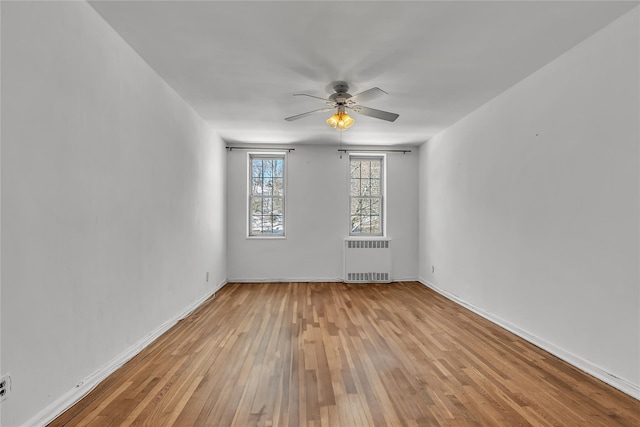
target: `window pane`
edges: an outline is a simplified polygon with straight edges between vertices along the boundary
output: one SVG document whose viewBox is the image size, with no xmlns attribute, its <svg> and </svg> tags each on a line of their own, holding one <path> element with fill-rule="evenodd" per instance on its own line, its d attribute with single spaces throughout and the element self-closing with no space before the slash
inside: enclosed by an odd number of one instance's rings
<svg viewBox="0 0 640 427">
<path fill-rule="evenodd" d="M 371 215 L 380 216 L 381 214 L 381 200 L 379 199 L 372 199 L 371 202 L 371 212 L 370 210 Z"/>
<path fill-rule="evenodd" d="M 266 177 L 272 177 L 273 175 L 273 160 L 263 160 L 263 176 Z"/>
<path fill-rule="evenodd" d="M 283 233 L 284 229 L 283 224 L 283 216 L 281 215 L 273 215 L 273 222 L 272 220 L 273 226 L 273 232 L 279 234 Z"/>
<path fill-rule="evenodd" d="M 274 198 L 273 201 L 273 214 L 277 215 L 282 216 L 284 212 L 283 205 L 283 199 L 281 198 Z"/>
<path fill-rule="evenodd" d="M 263 198 L 262 199 L 262 214 L 265 215 L 270 215 L 272 212 L 273 205 L 272 203 L 272 199 L 267 197 Z"/>
<path fill-rule="evenodd" d="M 350 195 L 355 196 L 361 195 L 360 194 L 360 184 L 359 186 L 360 180 L 356 179 L 351 179 L 350 182 L 351 187 L 350 191 Z"/>
<path fill-rule="evenodd" d="M 252 185 L 251 194 L 254 195 L 258 195 L 262 194 L 262 179 L 260 178 L 253 178 L 252 181 Z"/>
<path fill-rule="evenodd" d="M 272 178 L 264 177 L 262 181 L 262 190 L 264 195 L 272 195 L 272 193 L 273 183 Z"/>
<path fill-rule="evenodd" d="M 274 177 L 283 177 L 284 175 L 284 164 L 283 160 L 279 159 L 277 160 L 275 160 L 275 164 Z"/>
<path fill-rule="evenodd" d="M 372 216 L 370 219 L 370 232 L 373 233 L 380 233 L 381 231 L 380 217 L 378 216 Z"/>
<path fill-rule="evenodd" d="M 371 172 L 370 176 L 373 178 L 380 178 L 381 166 L 381 162 L 380 160 L 376 160 L 371 162 Z"/>
<path fill-rule="evenodd" d="M 258 159 L 253 159 L 252 162 L 252 177 L 261 177 L 263 168 L 262 165 L 262 160 Z"/>
<path fill-rule="evenodd" d="M 263 222 L 262 227 L 263 228 L 262 232 L 265 233 L 272 233 L 273 224 L 272 221 L 272 216 L 270 215 L 265 215 L 261 218 L 263 218 Z"/>
<path fill-rule="evenodd" d="M 371 190 L 370 192 L 371 184 L 370 180 L 365 178 L 360 180 L 361 192 L 360 196 L 367 196 L 371 195 Z"/>
<path fill-rule="evenodd" d="M 371 161 L 367 160 L 363 160 L 362 162 L 361 160 L 361 177 L 364 178 L 368 178 L 370 175 L 370 169 Z"/>
<path fill-rule="evenodd" d="M 350 209 L 351 216 L 355 216 L 360 214 L 359 213 L 361 209 L 361 200 L 355 198 L 351 200 L 351 211 Z"/>
<path fill-rule="evenodd" d="M 275 196 L 284 196 L 284 179 L 282 178 L 273 178 L 272 183 L 273 183 L 273 187 L 272 194 Z"/>
<path fill-rule="evenodd" d="M 251 204 L 251 212 L 253 216 L 260 215 L 262 214 L 262 199 L 260 198 L 253 198 Z"/>
<path fill-rule="evenodd" d="M 372 179 L 370 182 L 370 194 L 373 196 L 380 196 L 381 194 L 381 184 L 379 179 Z"/>
<path fill-rule="evenodd" d="M 353 160 L 350 162 L 351 166 L 351 170 L 350 174 L 351 178 L 359 178 L 360 176 L 360 162 L 356 160 Z"/>
<path fill-rule="evenodd" d="M 362 200 L 361 205 L 361 215 L 366 215 L 367 217 L 370 213 L 371 205 L 371 200 L 369 199 L 360 199 Z"/>
<path fill-rule="evenodd" d="M 260 215 L 254 215 L 253 214 L 251 223 L 252 227 L 251 228 L 252 234 L 257 234 L 261 233 L 262 229 L 262 216 Z"/>
<path fill-rule="evenodd" d="M 351 232 L 353 233 L 357 233 L 361 232 L 360 229 L 360 217 L 358 216 L 352 216 L 351 219 Z"/>
</svg>

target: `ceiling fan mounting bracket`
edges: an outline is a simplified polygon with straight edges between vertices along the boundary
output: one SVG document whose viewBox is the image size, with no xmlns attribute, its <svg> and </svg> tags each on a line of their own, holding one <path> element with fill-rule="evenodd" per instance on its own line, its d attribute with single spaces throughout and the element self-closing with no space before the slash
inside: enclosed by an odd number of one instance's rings
<svg viewBox="0 0 640 427">
<path fill-rule="evenodd" d="M 333 88 L 336 93 L 341 94 L 345 94 L 348 92 L 349 88 L 348 84 L 346 82 L 342 81 L 338 81 L 334 84 Z"/>
</svg>

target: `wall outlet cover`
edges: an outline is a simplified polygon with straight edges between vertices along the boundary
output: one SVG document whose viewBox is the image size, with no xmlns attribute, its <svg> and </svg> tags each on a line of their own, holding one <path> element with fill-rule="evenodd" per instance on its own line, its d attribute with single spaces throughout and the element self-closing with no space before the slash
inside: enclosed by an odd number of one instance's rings
<svg viewBox="0 0 640 427">
<path fill-rule="evenodd" d="M 6 374 L 1 377 L 0 378 L 0 401 L 2 401 L 6 400 L 11 390 L 11 376 L 8 374 Z"/>
</svg>

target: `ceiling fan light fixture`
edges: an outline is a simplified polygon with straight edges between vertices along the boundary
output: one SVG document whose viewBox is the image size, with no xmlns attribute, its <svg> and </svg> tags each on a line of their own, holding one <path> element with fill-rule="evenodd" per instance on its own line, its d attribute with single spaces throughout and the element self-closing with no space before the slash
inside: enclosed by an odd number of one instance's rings
<svg viewBox="0 0 640 427">
<path fill-rule="evenodd" d="M 345 112 L 340 110 L 328 119 L 327 120 L 327 124 L 333 128 L 338 129 L 336 130 L 342 131 L 347 129 L 351 127 L 356 121 Z"/>
</svg>

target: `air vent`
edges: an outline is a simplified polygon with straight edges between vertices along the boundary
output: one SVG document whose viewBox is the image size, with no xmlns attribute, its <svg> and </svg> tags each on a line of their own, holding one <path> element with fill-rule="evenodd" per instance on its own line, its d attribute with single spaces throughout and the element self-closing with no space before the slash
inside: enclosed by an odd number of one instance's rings
<svg viewBox="0 0 640 427">
<path fill-rule="evenodd" d="M 388 249 L 390 241 L 388 240 L 347 240 L 347 249 Z"/>
</svg>

